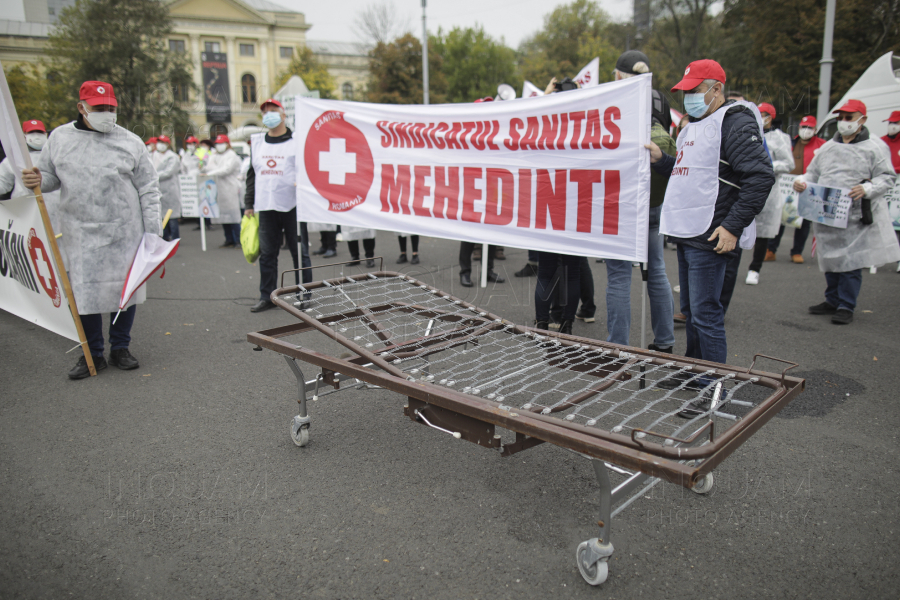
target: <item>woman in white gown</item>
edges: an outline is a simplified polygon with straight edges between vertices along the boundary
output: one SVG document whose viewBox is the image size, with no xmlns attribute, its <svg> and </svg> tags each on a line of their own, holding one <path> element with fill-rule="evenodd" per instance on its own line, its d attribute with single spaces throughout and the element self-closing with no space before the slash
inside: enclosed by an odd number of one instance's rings
<svg viewBox="0 0 900 600">
<path fill-rule="evenodd" d="M 240 223 L 241 219 L 240 200 L 241 184 L 240 180 L 242 160 L 231 147 L 230 140 L 227 135 L 218 135 L 215 141 L 216 152 L 201 171 L 203 175 L 216 178 L 217 202 L 219 206 L 219 216 L 212 219 L 213 223 L 222 223 L 225 235 L 225 243 L 220 247 L 225 248 L 240 247 Z"/>
</svg>

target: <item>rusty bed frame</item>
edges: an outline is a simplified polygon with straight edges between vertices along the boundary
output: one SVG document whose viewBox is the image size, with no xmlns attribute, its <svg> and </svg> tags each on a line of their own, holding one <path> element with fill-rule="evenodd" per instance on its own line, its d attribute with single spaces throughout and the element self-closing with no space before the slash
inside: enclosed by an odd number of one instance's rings
<svg viewBox="0 0 900 600">
<path fill-rule="evenodd" d="M 599 535 L 578 545 L 575 560 L 584 579 L 593 586 L 605 582 L 612 549 L 609 520 L 663 480 L 702 494 L 712 490 L 714 469 L 803 390 L 804 380 L 786 375 L 797 364 L 757 354 L 746 369 L 534 329 L 513 323 L 401 273 L 382 271 L 342 276 L 285 288 L 282 273 L 282 287 L 272 292 L 272 301 L 299 322 L 246 335 L 250 344 L 282 354 L 298 381 L 299 414 L 291 420 L 290 435 L 297 446 L 308 444 L 310 421 L 307 401 L 346 389 L 382 388 L 408 396 L 405 416 L 448 434 L 498 451 L 505 457 L 546 442 L 590 458 L 600 485 Z M 339 357 L 289 342 L 284 338 L 317 331 L 353 353 Z M 789 364 L 779 375 L 754 369 L 758 357 Z M 678 418 L 678 413 L 697 399 L 708 402 L 694 418 Z M 297 361 L 306 362 L 322 371 L 307 381 Z M 515 432 L 515 442 L 504 443 L 496 428 Z M 748 393 L 758 401 L 739 400 L 737 394 Z M 504 372 L 504 363 L 513 363 L 511 372 Z M 610 475 L 622 482 L 613 486 Z"/>
</svg>

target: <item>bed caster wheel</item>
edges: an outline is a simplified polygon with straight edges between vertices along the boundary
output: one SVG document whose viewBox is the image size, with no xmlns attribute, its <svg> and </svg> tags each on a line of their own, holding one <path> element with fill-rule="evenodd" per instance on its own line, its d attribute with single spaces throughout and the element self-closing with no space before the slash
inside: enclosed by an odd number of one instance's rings
<svg viewBox="0 0 900 600">
<path fill-rule="evenodd" d="M 293 418 L 290 425 L 290 434 L 292 439 L 296 446 L 303 447 L 307 445 L 309 440 L 309 433 L 310 421 L 309 417 L 301 417 L 298 415 Z"/>
<path fill-rule="evenodd" d="M 706 494 L 711 491 L 714 485 L 714 477 L 712 473 L 708 473 L 692 488 L 691 488 L 694 493 L 701 494 Z"/>
<path fill-rule="evenodd" d="M 576 561 L 580 574 L 589 585 L 596 586 L 602 584 L 607 580 L 608 574 L 608 560 L 612 553 L 612 544 L 600 545 L 595 537 L 594 539 L 583 542 L 579 545 L 576 551 Z"/>
</svg>

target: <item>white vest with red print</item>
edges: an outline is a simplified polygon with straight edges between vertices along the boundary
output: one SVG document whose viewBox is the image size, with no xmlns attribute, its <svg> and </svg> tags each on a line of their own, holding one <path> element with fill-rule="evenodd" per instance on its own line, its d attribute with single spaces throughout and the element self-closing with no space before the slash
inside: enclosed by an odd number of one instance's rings
<svg viewBox="0 0 900 600">
<path fill-rule="evenodd" d="M 251 136 L 251 161 L 255 174 L 255 194 L 254 211 L 272 210 L 283 212 L 287 212 L 297 207 L 296 192 L 296 143 L 294 139 L 276 144 L 266 142 L 264 133 L 258 133 Z"/>
</svg>

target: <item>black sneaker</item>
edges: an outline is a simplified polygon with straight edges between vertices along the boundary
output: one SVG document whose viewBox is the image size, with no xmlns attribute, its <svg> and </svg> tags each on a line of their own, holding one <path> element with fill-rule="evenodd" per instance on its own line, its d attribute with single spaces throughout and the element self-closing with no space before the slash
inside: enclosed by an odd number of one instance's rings
<svg viewBox="0 0 900 600">
<path fill-rule="evenodd" d="M 571 335 L 572 333 L 572 329 L 573 321 L 569 320 L 564 320 L 560 325 L 559 329 L 559 333 Z"/>
<path fill-rule="evenodd" d="M 521 270 L 515 272 L 514 275 L 516 277 L 526 277 L 537 276 L 537 267 L 528 262 Z"/>
<path fill-rule="evenodd" d="M 406 253 L 402 253 L 399 257 L 396 262 L 396 264 L 403 264 L 408 262 L 408 261 Z"/>
<path fill-rule="evenodd" d="M 90 376 L 90 374 L 86 359 L 83 354 L 82 354 L 75 366 L 68 372 L 68 377 L 73 380 L 78 380 L 86 378 Z M 92 355 L 94 366 L 97 372 L 107 368 L 108 364 L 104 356 L 94 356 Z"/>
<path fill-rule="evenodd" d="M 313 251 L 311 255 L 323 255 L 328 250 L 324 247 L 320 247 L 319 249 Z"/>
<path fill-rule="evenodd" d="M 109 364 L 117 367 L 123 370 L 132 370 L 138 368 L 139 366 L 138 360 L 131 354 L 127 348 L 123 348 L 121 349 L 111 350 L 110 355 Z"/>
<path fill-rule="evenodd" d="M 495 272 L 489 271 L 487 278 L 488 282 L 497 283 L 504 283 L 505 279 Z"/>
<path fill-rule="evenodd" d="M 418 254 L 413 254 L 411 259 L 410 260 L 410 264 L 419 264 L 420 262 L 420 260 Z"/>
<path fill-rule="evenodd" d="M 831 322 L 834 324 L 844 325 L 845 324 L 850 324 L 853 320 L 854 313 L 847 309 L 838 309 L 832 317 Z"/>
<path fill-rule="evenodd" d="M 668 354 L 672 354 L 674 349 L 672 346 L 668 347 L 660 347 L 655 344 L 649 344 L 648 347 L 649 350 L 660 352 Z"/>
<path fill-rule="evenodd" d="M 576 319 L 582 320 L 586 323 L 591 323 L 595 322 L 595 318 L 593 315 L 589 315 L 585 312 L 583 310 L 579 310 L 575 315 Z"/>
<path fill-rule="evenodd" d="M 817 305 L 809 307 L 809 313 L 815 315 L 834 315 L 837 311 L 836 307 L 827 302 L 823 302 Z"/>
<path fill-rule="evenodd" d="M 376 262 L 374 259 L 370 258 L 366 260 L 366 267 L 369 268 L 373 268 L 376 266 Z"/>
<path fill-rule="evenodd" d="M 275 308 L 275 304 L 269 300 L 265 299 L 261 299 L 253 306 L 250 309 L 251 312 L 256 313 Z"/>
</svg>

